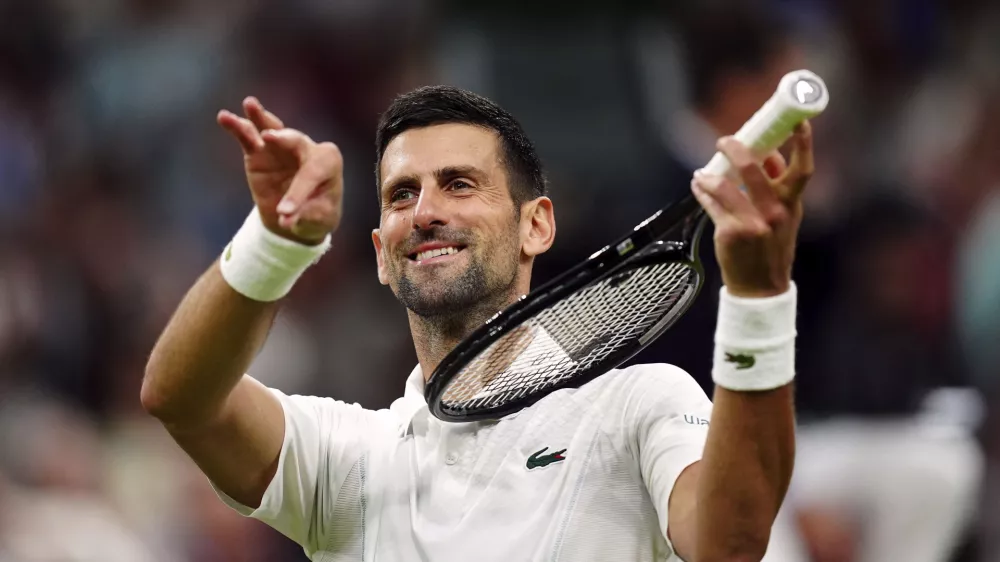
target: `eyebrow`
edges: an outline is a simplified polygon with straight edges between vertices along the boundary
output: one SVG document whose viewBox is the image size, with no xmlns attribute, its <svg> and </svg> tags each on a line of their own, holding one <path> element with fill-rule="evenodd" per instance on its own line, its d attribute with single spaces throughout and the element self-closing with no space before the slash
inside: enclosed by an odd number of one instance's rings
<svg viewBox="0 0 1000 562">
<path fill-rule="evenodd" d="M 444 183 L 448 180 L 457 177 L 466 176 L 479 181 L 483 181 L 484 172 L 474 166 L 466 165 L 464 166 L 448 166 L 435 171 L 434 174 L 439 183 Z"/>
<path fill-rule="evenodd" d="M 480 182 L 484 181 L 485 173 L 477 167 L 469 165 L 462 165 L 460 166 L 447 166 L 434 171 L 433 174 L 438 183 L 442 184 L 453 178 L 465 176 Z M 420 185 L 420 178 L 416 175 L 405 175 L 394 179 L 390 182 L 386 183 L 381 191 L 383 198 L 394 191 L 398 187 L 406 185 Z"/>
</svg>

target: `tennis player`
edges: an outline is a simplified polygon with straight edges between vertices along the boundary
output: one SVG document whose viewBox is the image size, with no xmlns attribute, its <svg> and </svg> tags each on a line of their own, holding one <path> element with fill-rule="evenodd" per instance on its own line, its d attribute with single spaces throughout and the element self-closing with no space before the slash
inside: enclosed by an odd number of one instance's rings
<svg viewBox="0 0 1000 562">
<path fill-rule="evenodd" d="M 252 97 L 243 102 L 244 117 L 222 110 L 217 122 L 241 144 L 254 208 L 222 255 L 188 292 L 150 355 L 141 400 L 204 472 L 224 502 L 242 514 L 267 523 L 301 545 L 311 560 L 418 561 L 760 561 L 791 475 L 794 449 L 792 392 L 796 293 L 790 274 L 802 210 L 800 196 L 813 167 L 809 124 L 797 128 L 788 165 L 776 152 L 758 165 L 747 148 L 728 136 L 717 144 L 739 171 L 745 191 L 733 180 L 696 173 L 690 186 L 716 225 L 715 247 L 725 286 L 720 299 L 714 368 L 715 406 L 687 373 L 667 364 L 639 365 L 610 372 L 577 389 L 557 391 L 528 408 L 492 422 L 445 423 L 430 415 L 423 394 L 426 376 L 465 335 L 529 290 L 533 259 L 551 247 L 557 227 L 537 154 L 515 119 L 491 101 L 459 89 L 429 86 L 398 97 L 384 114 L 378 127 L 376 176 L 381 217 L 373 238 L 378 276 L 406 308 L 418 362 L 409 377 L 399 373 L 403 394 L 389 409 L 373 411 L 329 398 L 285 395 L 244 374 L 265 339 L 280 302 L 302 273 L 327 250 L 341 217 L 343 161 L 335 144 L 317 142 L 287 126 Z"/>
</svg>

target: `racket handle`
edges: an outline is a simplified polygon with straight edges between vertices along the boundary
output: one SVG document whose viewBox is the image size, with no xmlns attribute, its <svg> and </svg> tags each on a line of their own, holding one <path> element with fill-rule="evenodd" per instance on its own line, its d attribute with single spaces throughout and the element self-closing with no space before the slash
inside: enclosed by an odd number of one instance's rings
<svg viewBox="0 0 1000 562">
<path fill-rule="evenodd" d="M 792 134 L 795 127 L 802 121 L 819 115 L 827 106 L 829 99 L 827 87 L 821 78 L 809 70 L 798 70 L 787 73 L 781 80 L 773 95 L 740 129 L 734 136 L 739 141 L 750 148 L 759 160 L 763 160 L 769 152 L 781 146 Z M 724 154 L 717 152 L 703 170 L 709 174 L 727 176 L 734 180 L 739 181 L 738 175 Z"/>
</svg>

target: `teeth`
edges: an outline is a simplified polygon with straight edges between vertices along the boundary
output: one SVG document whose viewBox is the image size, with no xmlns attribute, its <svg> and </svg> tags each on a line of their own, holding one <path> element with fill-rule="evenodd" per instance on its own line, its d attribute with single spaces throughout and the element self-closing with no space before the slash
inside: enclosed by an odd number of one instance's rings
<svg viewBox="0 0 1000 562">
<path fill-rule="evenodd" d="M 421 261 L 442 255 L 447 255 L 459 253 L 459 249 L 454 247 L 444 247 L 446 248 L 441 248 L 418 253 L 416 257 L 416 261 Z"/>
</svg>

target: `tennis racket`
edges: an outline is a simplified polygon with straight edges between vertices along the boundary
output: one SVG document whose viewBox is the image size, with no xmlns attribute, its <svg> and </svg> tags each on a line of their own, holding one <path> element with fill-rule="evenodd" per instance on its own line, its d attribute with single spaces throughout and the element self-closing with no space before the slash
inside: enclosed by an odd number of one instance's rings
<svg viewBox="0 0 1000 562">
<path fill-rule="evenodd" d="M 444 358 L 428 380 L 426 396 L 431 414 L 444 421 L 470 421 L 499 418 L 529 406 L 556 390 L 580 386 L 622 364 L 670 328 L 689 308 L 703 285 L 704 271 L 699 258 L 699 241 L 708 217 L 691 194 L 655 213 L 617 241 L 594 253 L 585 261 L 519 299 L 465 338 Z M 823 80 L 806 69 L 785 74 L 771 98 L 734 135 L 761 159 L 788 140 L 797 124 L 824 111 L 829 97 Z M 717 152 L 704 169 L 713 174 L 739 178 L 724 155 Z"/>
</svg>

